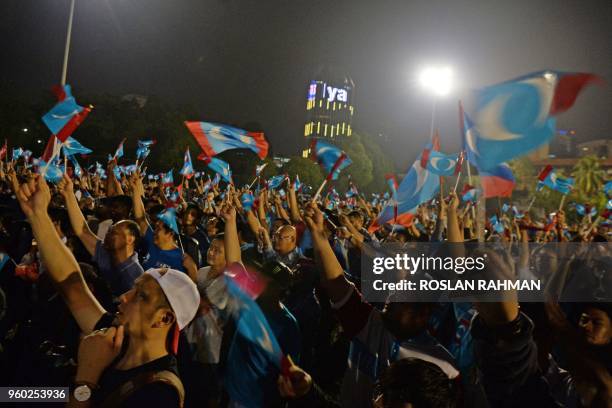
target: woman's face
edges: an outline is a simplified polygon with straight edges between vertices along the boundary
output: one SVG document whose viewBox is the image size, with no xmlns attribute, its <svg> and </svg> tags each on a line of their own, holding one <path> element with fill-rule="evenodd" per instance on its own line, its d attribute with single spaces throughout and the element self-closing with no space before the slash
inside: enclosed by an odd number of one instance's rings
<svg viewBox="0 0 612 408">
<path fill-rule="evenodd" d="M 594 308 L 587 308 L 581 315 L 578 323 L 581 332 L 586 342 L 592 345 L 600 346 L 609 345 L 612 341 L 612 324 L 610 318 L 607 313 L 602 310 Z"/>
</svg>

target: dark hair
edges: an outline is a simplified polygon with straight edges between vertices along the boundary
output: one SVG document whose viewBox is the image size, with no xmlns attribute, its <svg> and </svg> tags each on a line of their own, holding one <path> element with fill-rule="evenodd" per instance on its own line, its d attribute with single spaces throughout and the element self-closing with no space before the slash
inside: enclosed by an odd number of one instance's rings
<svg viewBox="0 0 612 408">
<path fill-rule="evenodd" d="M 190 202 L 187 206 L 184 211 L 184 214 L 187 214 L 190 210 L 194 210 L 196 212 L 195 217 L 197 221 L 195 222 L 199 222 L 199 221 L 202 217 L 203 213 L 199 206 L 196 203 Z"/>
<path fill-rule="evenodd" d="M 415 358 L 406 358 L 394 362 L 385 370 L 375 386 L 375 397 L 382 395 L 385 408 L 401 404 L 411 403 L 416 408 L 452 408 L 456 406 L 457 394 L 454 382 L 435 364 Z"/>
<path fill-rule="evenodd" d="M 141 237 L 140 229 L 138 225 L 135 221 L 129 220 L 119 220 L 115 225 L 121 224 L 122 225 L 126 227 L 129 232 L 135 239 L 134 244 L 135 249 L 139 246 Z"/>
<path fill-rule="evenodd" d="M 578 309 L 580 314 L 581 313 L 585 313 L 587 309 L 595 309 L 600 310 L 607 314 L 608 318 L 612 320 L 612 303 L 606 302 L 591 302 L 587 303 L 584 303 L 580 304 Z"/>
<path fill-rule="evenodd" d="M 363 219 L 365 219 L 364 215 L 363 214 L 360 210 L 352 210 L 348 215 L 348 217 L 359 217 Z"/>
</svg>

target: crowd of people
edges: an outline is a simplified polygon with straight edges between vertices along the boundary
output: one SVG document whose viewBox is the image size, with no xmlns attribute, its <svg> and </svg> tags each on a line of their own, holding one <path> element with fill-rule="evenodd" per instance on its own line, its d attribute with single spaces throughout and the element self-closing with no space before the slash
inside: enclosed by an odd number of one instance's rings
<svg viewBox="0 0 612 408">
<path fill-rule="evenodd" d="M 367 302 L 362 295 L 362 258 L 384 243 L 476 241 L 479 233 L 474 211 L 453 192 L 420 206 L 410 225 L 368 229 L 384 206 L 382 196 L 374 202 L 358 194 L 348 199 L 323 194 L 316 201 L 287 180 L 283 195 L 272 189 L 217 185 L 202 178 L 183 180 L 176 196 L 174 187 L 134 172 L 117 180 L 111 161 L 105 181 L 95 174 L 63 178 L 55 185 L 19 163 L 3 163 L 0 175 L 0 253 L 9 258 L 0 271 L 0 353 L 2 386 L 70 386 L 69 406 L 234 407 L 612 407 L 612 309 L 609 303 L 520 303 L 512 295 L 499 302 L 395 302 L 392 295 L 383 303 Z M 552 220 L 500 214 L 501 229 L 490 225 L 482 233 L 487 241 L 545 244 L 551 242 L 606 243 L 610 226 L 592 221 L 568 225 L 562 210 Z M 512 272 L 508 261 L 492 253 L 487 267 Z M 526 252 L 518 261 L 529 270 L 538 259 Z M 603 270 L 603 282 L 612 282 L 612 270 Z M 282 351 L 281 362 L 273 359 L 275 345 Z M 548 260 L 548 264 L 560 269 L 568 266 Z M 254 203 L 241 199 L 252 192 Z"/>
</svg>

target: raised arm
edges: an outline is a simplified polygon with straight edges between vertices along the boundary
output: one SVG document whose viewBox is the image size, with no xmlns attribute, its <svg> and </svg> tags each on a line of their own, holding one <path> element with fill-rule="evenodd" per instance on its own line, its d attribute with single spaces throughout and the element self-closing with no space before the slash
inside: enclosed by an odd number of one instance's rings
<svg viewBox="0 0 612 408">
<path fill-rule="evenodd" d="M 221 215 L 225 222 L 224 239 L 226 263 L 229 265 L 237 262 L 241 262 L 241 255 L 240 244 L 238 236 L 236 221 L 236 210 L 230 203 L 230 199 L 228 201 L 221 211 Z"/>
<path fill-rule="evenodd" d="M 74 193 L 73 184 L 72 180 L 65 173 L 63 178 L 58 185 L 58 188 L 61 194 L 64 198 L 71 225 L 76 235 L 90 254 L 94 255 L 97 243 L 100 239 L 91 231 L 79 207 L 78 202 Z"/>
<path fill-rule="evenodd" d="M 134 172 L 130 177 L 130 182 L 132 193 L 133 212 L 134 218 L 138 225 L 142 234 L 145 235 L 149 227 L 149 224 L 146 218 L 145 208 L 142 199 L 143 194 L 144 196 L 144 189 L 141 178 L 139 172 Z"/>
<path fill-rule="evenodd" d="M 350 287 L 350 283 L 345 279 L 344 272 L 333 251 L 329 243 L 325 234 L 324 219 L 323 214 L 313 202 L 305 218 L 308 227 L 311 233 L 315 250 L 321 260 L 323 268 L 322 282 L 328 293 L 332 302 L 338 302 L 346 296 Z"/>
<path fill-rule="evenodd" d="M 260 192 L 259 199 L 259 204 L 257 209 L 258 213 L 258 218 L 260 223 L 264 228 L 269 229 L 269 226 L 266 219 L 266 212 L 265 208 L 266 204 L 267 196 L 265 193 L 265 189 Z"/>
<path fill-rule="evenodd" d="M 274 198 L 274 200 L 277 216 L 285 220 L 290 223 L 291 221 L 287 213 L 283 207 L 281 197 L 277 194 Z"/>
<path fill-rule="evenodd" d="M 33 233 L 38 243 L 42 258 L 46 266 L 50 277 L 58 286 L 60 292 L 83 333 L 90 333 L 105 311 L 90 291 L 84 280 L 78 264 L 71 252 L 61 241 L 47 212 L 47 208 L 51 197 L 48 185 L 41 176 L 37 176 L 21 186 L 16 194 L 21 207 L 31 224 Z"/>
<path fill-rule="evenodd" d="M 464 240 L 462 232 L 459 226 L 458 214 L 459 198 L 455 192 L 451 192 L 451 200 L 448 209 L 447 223 L 448 225 L 447 229 L 448 235 L 448 242 L 454 243 L 463 242 Z"/>
<path fill-rule="evenodd" d="M 290 217 L 292 222 L 297 223 L 303 221 L 299 211 L 299 209 L 296 192 L 293 183 L 289 183 L 288 190 L 288 201 L 290 212 Z"/>
</svg>

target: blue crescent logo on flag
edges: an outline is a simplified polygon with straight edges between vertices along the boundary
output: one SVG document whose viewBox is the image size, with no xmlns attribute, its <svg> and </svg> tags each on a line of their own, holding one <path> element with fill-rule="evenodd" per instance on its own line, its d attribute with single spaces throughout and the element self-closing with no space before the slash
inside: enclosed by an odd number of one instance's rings
<svg viewBox="0 0 612 408">
<path fill-rule="evenodd" d="M 500 94 L 492 97 L 487 104 L 479 109 L 476 116 L 477 128 L 482 138 L 490 140 L 505 141 L 519 139 L 528 130 L 535 127 L 542 127 L 545 123 L 549 113 L 553 97 L 556 80 L 556 75 L 547 72 L 543 77 L 532 78 L 516 83 L 506 85 L 506 90 L 499 90 Z"/>
<path fill-rule="evenodd" d="M 456 162 L 447 158 L 436 157 L 432 157 L 430 160 L 432 167 L 433 167 L 441 171 L 445 171 L 449 170 L 455 166 Z"/>
<path fill-rule="evenodd" d="M 326 151 L 331 150 L 331 147 L 327 146 L 324 146 L 319 149 L 318 148 L 317 155 L 319 156 L 323 155 Z"/>
<path fill-rule="evenodd" d="M 479 155 L 479 153 L 476 147 L 476 138 L 474 132 L 472 128 L 471 128 L 466 131 L 466 141 L 469 148 L 475 155 Z"/>
<path fill-rule="evenodd" d="M 208 133 L 209 136 L 219 140 L 224 140 L 225 138 L 223 134 L 222 133 L 221 127 L 217 127 L 219 126 L 215 127 L 212 127 Z"/>
<path fill-rule="evenodd" d="M 245 135 L 240 135 L 239 138 L 243 143 L 248 144 L 248 145 L 253 144 L 254 140 L 253 138 Z"/>
</svg>

